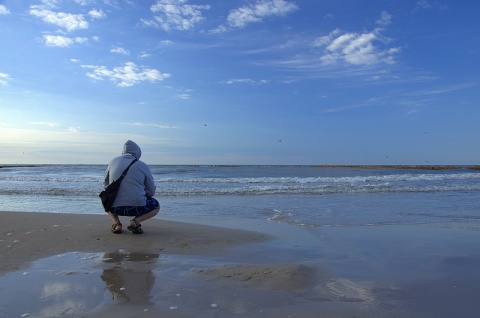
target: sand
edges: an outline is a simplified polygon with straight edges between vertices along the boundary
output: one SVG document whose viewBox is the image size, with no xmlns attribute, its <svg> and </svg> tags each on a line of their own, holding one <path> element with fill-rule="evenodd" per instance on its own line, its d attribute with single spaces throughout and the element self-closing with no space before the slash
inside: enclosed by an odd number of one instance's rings
<svg viewBox="0 0 480 318">
<path fill-rule="evenodd" d="M 173 305 L 162 308 L 150 308 L 152 304 L 150 294 L 155 283 L 153 272 L 161 255 L 179 255 L 188 261 L 195 259 L 195 255 L 221 255 L 222 251 L 236 246 L 258 244 L 272 238 L 269 234 L 190 223 L 153 219 L 143 222 L 145 234 L 135 235 L 124 228 L 122 234 L 114 234 L 110 232 L 110 220 L 105 216 L 44 213 L 0 212 L 3 221 L 0 231 L 0 251 L 2 261 L 0 265 L 0 282 L 2 277 L 7 278 L 1 286 L 7 291 L 9 278 L 15 276 L 26 277 L 35 280 L 34 284 L 40 286 L 37 298 L 30 301 L 31 309 L 7 308 L 0 309 L 0 317 L 41 317 L 60 316 L 64 317 L 111 316 L 132 317 L 141 312 L 143 316 L 156 316 L 168 313 L 168 317 L 199 316 L 211 316 L 208 312 L 202 314 L 195 310 L 196 304 L 190 304 L 186 310 L 179 310 Z M 310 267 L 296 264 L 241 264 L 208 267 L 214 263 L 207 262 L 207 267 L 195 267 L 190 265 L 184 271 L 194 277 L 200 277 L 201 281 L 220 281 L 220 285 L 235 282 L 245 282 L 260 289 L 283 291 L 301 290 L 311 284 L 311 278 L 315 275 Z M 42 301 L 52 295 L 42 296 L 42 289 L 50 289 L 49 285 L 68 284 L 67 281 L 73 277 L 95 272 L 86 271 L 85 266 L 93 268 L 102 267 L 101 277 L 110 292 L 106 294 L 106 298 L 111 297 L 115 300 L 111 303 L 83 308 L 85 306 L 67 305 L 63 306 Z M 244 305 L 239 305 L 229 301 L 217 299 L 227 310 L 216 309 L 221 305 L 212 302 L 207 308 L 219 316 L 248 312 Z M 52 284 L 52 277 L 35 277 L 43 272 L 55 273 L 55 278 Z M 67 298 L 78 298 L 77 294 L 69 289 Z M 19 293 L 28 292 L 30 282 L 25 286 L 20 288 Z M 5 305 L 14 301 L 18 297 L 12 296 L 11 302 L 3 298 Z M 75 285 L 79 285 L 84 278 L 74 279 Z M 115 305 L 129 303 L 128 307 L 115 307 Z M 101 258 L 100 266 L 97 262 Z"/>
<path fill-rule="evenodd" d="M 42 213 L 0 212 L 2 224 L 0 231 L 0 250 L 2 254 L 2 261 L 0 265 L 0 275 L 10 271 L 18 270 L 23 268 L 33 261 L 50 256 L 73 251 L 80 252 L 101 252 L 121 248 L 132 252 L 172 254 L 205 254 L 236 245 L 253 243 L 263 241 L 268 238 L 265 234 L 187 223 L 153 219 L 146 221 L 143 225 L 145 233 L 141 235 L 133 235 L 125 228 L 128 224 L 128 218 L 123 219 L 124 224 L 123 233 L 117 235 L 110 232 L 111 221 L 105 216 L 99 215 L 82 215 Z"/>
<path fill-rule="evenodd" d="M 39 213 L 0 212 L 2 223 L 0 230 L 0 317 L 272 317 L 473 317 L 480 311 L 479 301 L 480 227 L 472 224 L 454 224 L 327 228 L 312 228 L 252 220 L 244 223 L 231 219 L 206 222 L 217 226 L 156 218 L 142 223 L 145 234 L 136 236 L 126 230 L 118 236 L 110 232 L 110 221 L 106 216 Z"/>
</svg>

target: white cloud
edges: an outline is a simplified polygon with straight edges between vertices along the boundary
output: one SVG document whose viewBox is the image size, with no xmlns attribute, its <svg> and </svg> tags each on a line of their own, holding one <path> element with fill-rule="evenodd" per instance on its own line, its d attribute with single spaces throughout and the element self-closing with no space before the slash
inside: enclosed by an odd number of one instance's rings
<svg viewBox="0 0 480 318">
<path fill-rule="evenodd" d="M 445 4 L 441 3 L 437 1 L 433 1 L 419 0 L 421 1 L 417 1 L 416 4 L 415 11 L 430 9 L 434 9 L 447 10 L 449 9 L 449 6 Z"/>
<path fill-rule="evenodd" d="M 261 0 L 263 1 L 258 1 L 254 4 L 241 7 L 230 12 L 227 18 L 228 24 L 233 27 L 243 27 L 248 24 L 254 22 L 261 22 L 263 19 L 274 16 L 283 16 L 297 9 L 298 8 L 296 4 L 283 0 Z"/>
<path fill-rule="evenodd" d="M 248 24 L 261 22 L 265 19 L 278 16 L 283 16 L 298 9 L 298 7 L 295 3 L 283 0 L 260 0 L 253 4 L 246 5 L 237 9 L 231 10 L 227 18 L 227 26 L 222 25 L 210 32 L 217 33 L 224 32 L 231 28 L 243 28 Z"/>
<path fill-rule="evenodd" d="M 106 14 L 100 9 L 101 10 L 92 9 L 94 10 L 89 11 L 88 15 L 93 19 L 102 19 L 106 18 Z"/>
<path fill-rule="evenodd" d="M 326 13 L 328 14 L 325 14 L 324 18 L 327 19 L 331 20 L 335 19 L 335 15 L 331 13 Z"/>
<path fill-rule="evenodd" d="M 445 87 L 434 88 L 427 90 L 423 90 L 409 93 L 408 95 L 411 96 L 424 96 L 444 94 L 466 89 L 477 86 L 479 85 L 475 83 L 460 83 L 462 84 L 457 84 Z"/>
<path fill-rule="evenodd" d="M 190 99 L 191 95 L 186 93 L 182 93 L 176 96 L 180 99 L 182 99 L 186 100 Z"/>
<path fill-rule="evenodd" d="M 263 85 L 268 83 L 270 81 L 266 80 L 259 80 L 259 81 L 251 79 L 245 78 L 241 79 L 231 79 L 224 82 L 224 83 L 229 84 L 246 84 L 259 85 Z"/>
<path fill-rule="evenodd" d="M 193 90 L 191 89 L 179 89 L 174 93 L 176 94 L 175 97 L 179 99 L 188 100 L 191 98 Z M 169 88 L 171 88 L 170 86 Z"/>
<path fill-rule="evenodd" d="M 342 32 L 338 29 L 333 30 L 335 31 L 330 32 L 330 34 L 326 36 L 323 36 L 316 39 L 315 40 L 313 44 L 315 46 L 324 46 L 329 44 L 332 40 L 332 38 L 336 36 Z"/>
<path fill-rule="evenodd" d="M 148 126 L 163 129 L 178 129 L 178 127 L 174 126 L 162 125 L 150 123 L 142 123 L 137 122 L 133 123 L 122 123 L 122 125 L 135 126 Z"/>
<path fill-rule="evenodd" d="M 139 58 L 147 58 L 151 56 L 151 54 L 149 53 L 143 52 L 139 54 Z"/>
<path fill-rule="evenodd" d="M 33 122 L 30 124 L 36 125 L 40 125 L 47 126 L 53 128 L 58 127 L 59 125 L 58 123 L 52 122 Z"/>
<path fill-rule="evenodd" d="M 30 14 L 37 17 L 41 18 L 44 22 L 55 25 L 65 28 L 68 32 L 74 31 L 80 29 L 87 29 L 89 25 L 82 14 L 73 14 L 62 12 L 54 12 L 43 7 L 34 5 L 30 7 Z"/>
<path fill-rule="evenodd" d="M 210 33 L 214 33 L 219 34 L 217 33 L 222 33 L 226 32 L 230 30 L 230 28 L 229 28 L 224 25 L 221 25 L 216 28 L 209 31 Z"/>
<path fill-rule="evenodd" d="M 343 63 L 354 65 L 369 65 L 381 63 L 393 63 L 395 55 L 401 50 L 398 48 L 385 48 L 380 46 L 386 42 L 381 33 L 385 29 L 381 28 L 391 23 L 391 15 L 386 12 L 382 12 L 381 18 L 376 22 L 380 27 L 371 32 L 357 33 L 342 33 L 338 28 L 326 36 L 319 37 L 314 42 L 314 46 L 324 49 L 320 58 L 322 64 L 329 65 L 333 65 Z"/>
<path fill-rule="evenodd" d="M 417 1 L 416 6 L 416 8 L 427 9 L 431 7 L 431 5 L 427 2 L 429 1 L 423 0 L 419 0 L 421 1 Z"/>
<path fill-rule="evenodd" d="M 0 5 L 0 15 L 6 15 L 10 14 L 10 12 L 4 5 Z"/>
<path fill-rule="evenodd" d="M 388 26 L 391 22 L 392 16 L 387 12 L 383 11 L 381 14 L 381 17 L 378 21 L 377 19 L 377 24 L 381 26 L 382 27 L 384 27 Z"/>
<path fill-rule="evenodd" d="M 44 42 L 46 46 L 57 47 L 70 47 L 75 44 L 82 44 L 88 41 L 88 39 L 83 37 L 77 37 L 71 38 L 63 36 L 55 35 L 44 35 L 43 38 Z"/>
<path fill-rule="evenodd" d="M 111 49 L 110 52 L 113 53 L 125 55 L 130 55 L 130 52 L 127 50 L 123 48 L 119 47 L 115 47 Z"/>
<path fill-rule="evenodd" d="M 40 0 L 40 1 L 45 9 L 46 8 L 53 9 L 57 7 L 57 2 L 58 4 L 59 0 Z"/>
<path fill-rule="evenodd" d="M 161 81 L 172 76 L 168 73 L 161 73 L 155 69 L 149 69 L 144 67 L 140 67 L 131 62 L 127 62 L 122 66 L 116 67 L 111 70 L 104 66 L 86 65 L 82 65 L 83 68 L 90 69 L 92 72 L 87 72 L 87 76 L 93 79 L 98 80 L 108 79 L 116 83 L 120 87 L 128 87 L 146 81 L 152 82 Z"/>
<path fill-rule="evenodd" d="M 9 81 L 11 78 L 8 74 L 4 73 L 0 73 L 0 85 L 7 85 Z"/>
<path fill-rule="evenodd" d="M 174 43 L 173 41 L 169 40 L 164 40 L 160 41 L 160 46 L 166 46 L 173 45 Z"/>
<path fill-rule="evenodd" d="M 187 4 L 187 0 L 158 0 L 155 4 L 151 6 L 151 10 L 154 14 L 154 20 L 142 20 L 145 25 L 158 27 L 166 31 L 173 29 L 180 30 L 188 30 L 193 29 L 195 25 L 203 21 L 202 10 L 210 10 L 210 5 L 193 5 Z"/>
<path fill-rule="evenodd" d="M 70 126 L 71 127 L 67 128 L 67 132 L 77 133 L 80 132 L 80 127 L 76 127 Z"/>
</svg>

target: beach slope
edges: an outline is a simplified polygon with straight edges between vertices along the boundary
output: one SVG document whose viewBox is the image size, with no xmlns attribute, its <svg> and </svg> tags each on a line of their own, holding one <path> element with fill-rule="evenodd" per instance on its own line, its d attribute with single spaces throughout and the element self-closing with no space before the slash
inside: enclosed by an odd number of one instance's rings
<svg viewBox="0 0 480 318">
<path fill-rule="evenodd" d="M 0 230 L 0 252 L 2 256 L 2 261 L 0 265 L 0 275 L 21 269 L 38 259 L 69 252 L 102 252 L 120 249 L 124 249 L 133 252 L 171 254 L 195 254 L 202 255 L 218 251 L 225 248 L 243 244 L 251 244 L 269 239 L 266 234 L 188 223 L 153 219 L 146 221 L 143 225 L 145 233 L 141 235 L 131 234 L 124 225 L 123 233 L 117 235 L 110 232 L 110 221 L 107 216 L 97 215 L 82 215 L 47 213 L 0 212 L 2 223 Z M 123 222 L 128 224 L 126 217 Z"/>
</svg>

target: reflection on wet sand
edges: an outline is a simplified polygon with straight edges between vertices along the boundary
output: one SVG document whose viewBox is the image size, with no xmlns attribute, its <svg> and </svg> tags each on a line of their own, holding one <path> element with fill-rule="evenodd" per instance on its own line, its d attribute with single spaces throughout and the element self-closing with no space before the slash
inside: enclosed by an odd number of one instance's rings
<svg viewBox="0 0 480 318">
<path fill-rule="evenodd" d="M 150 294 L 155 282 L 155 276 L 153 272 L 160 254 L 134 253 L 130 253 L 120 250 L 121 251 L 105 253 L 102 260 L 104 264 L 103 272 L 101 278 L 105 283 L 112 296 L 113 301 L 122 303 L 141 304 L 152 304 Z M 131 262 L 135 262 L 133 265 Z"/>
</svg>

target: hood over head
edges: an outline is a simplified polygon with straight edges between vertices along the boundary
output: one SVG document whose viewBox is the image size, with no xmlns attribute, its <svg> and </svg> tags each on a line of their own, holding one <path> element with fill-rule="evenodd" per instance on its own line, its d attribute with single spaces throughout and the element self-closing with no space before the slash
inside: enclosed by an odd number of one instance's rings
<svg viewBox="0 0 480 318">
<path fill-rule="evenodd" d="M 141 150 L 139 146 L 134 142 L 130 140 L 128 140 L 124 145 L 122 155 L 126 154 L 127 153 L 132 155 L 137 159 L 139 160 L 141 156 Z"/>
</svg>

